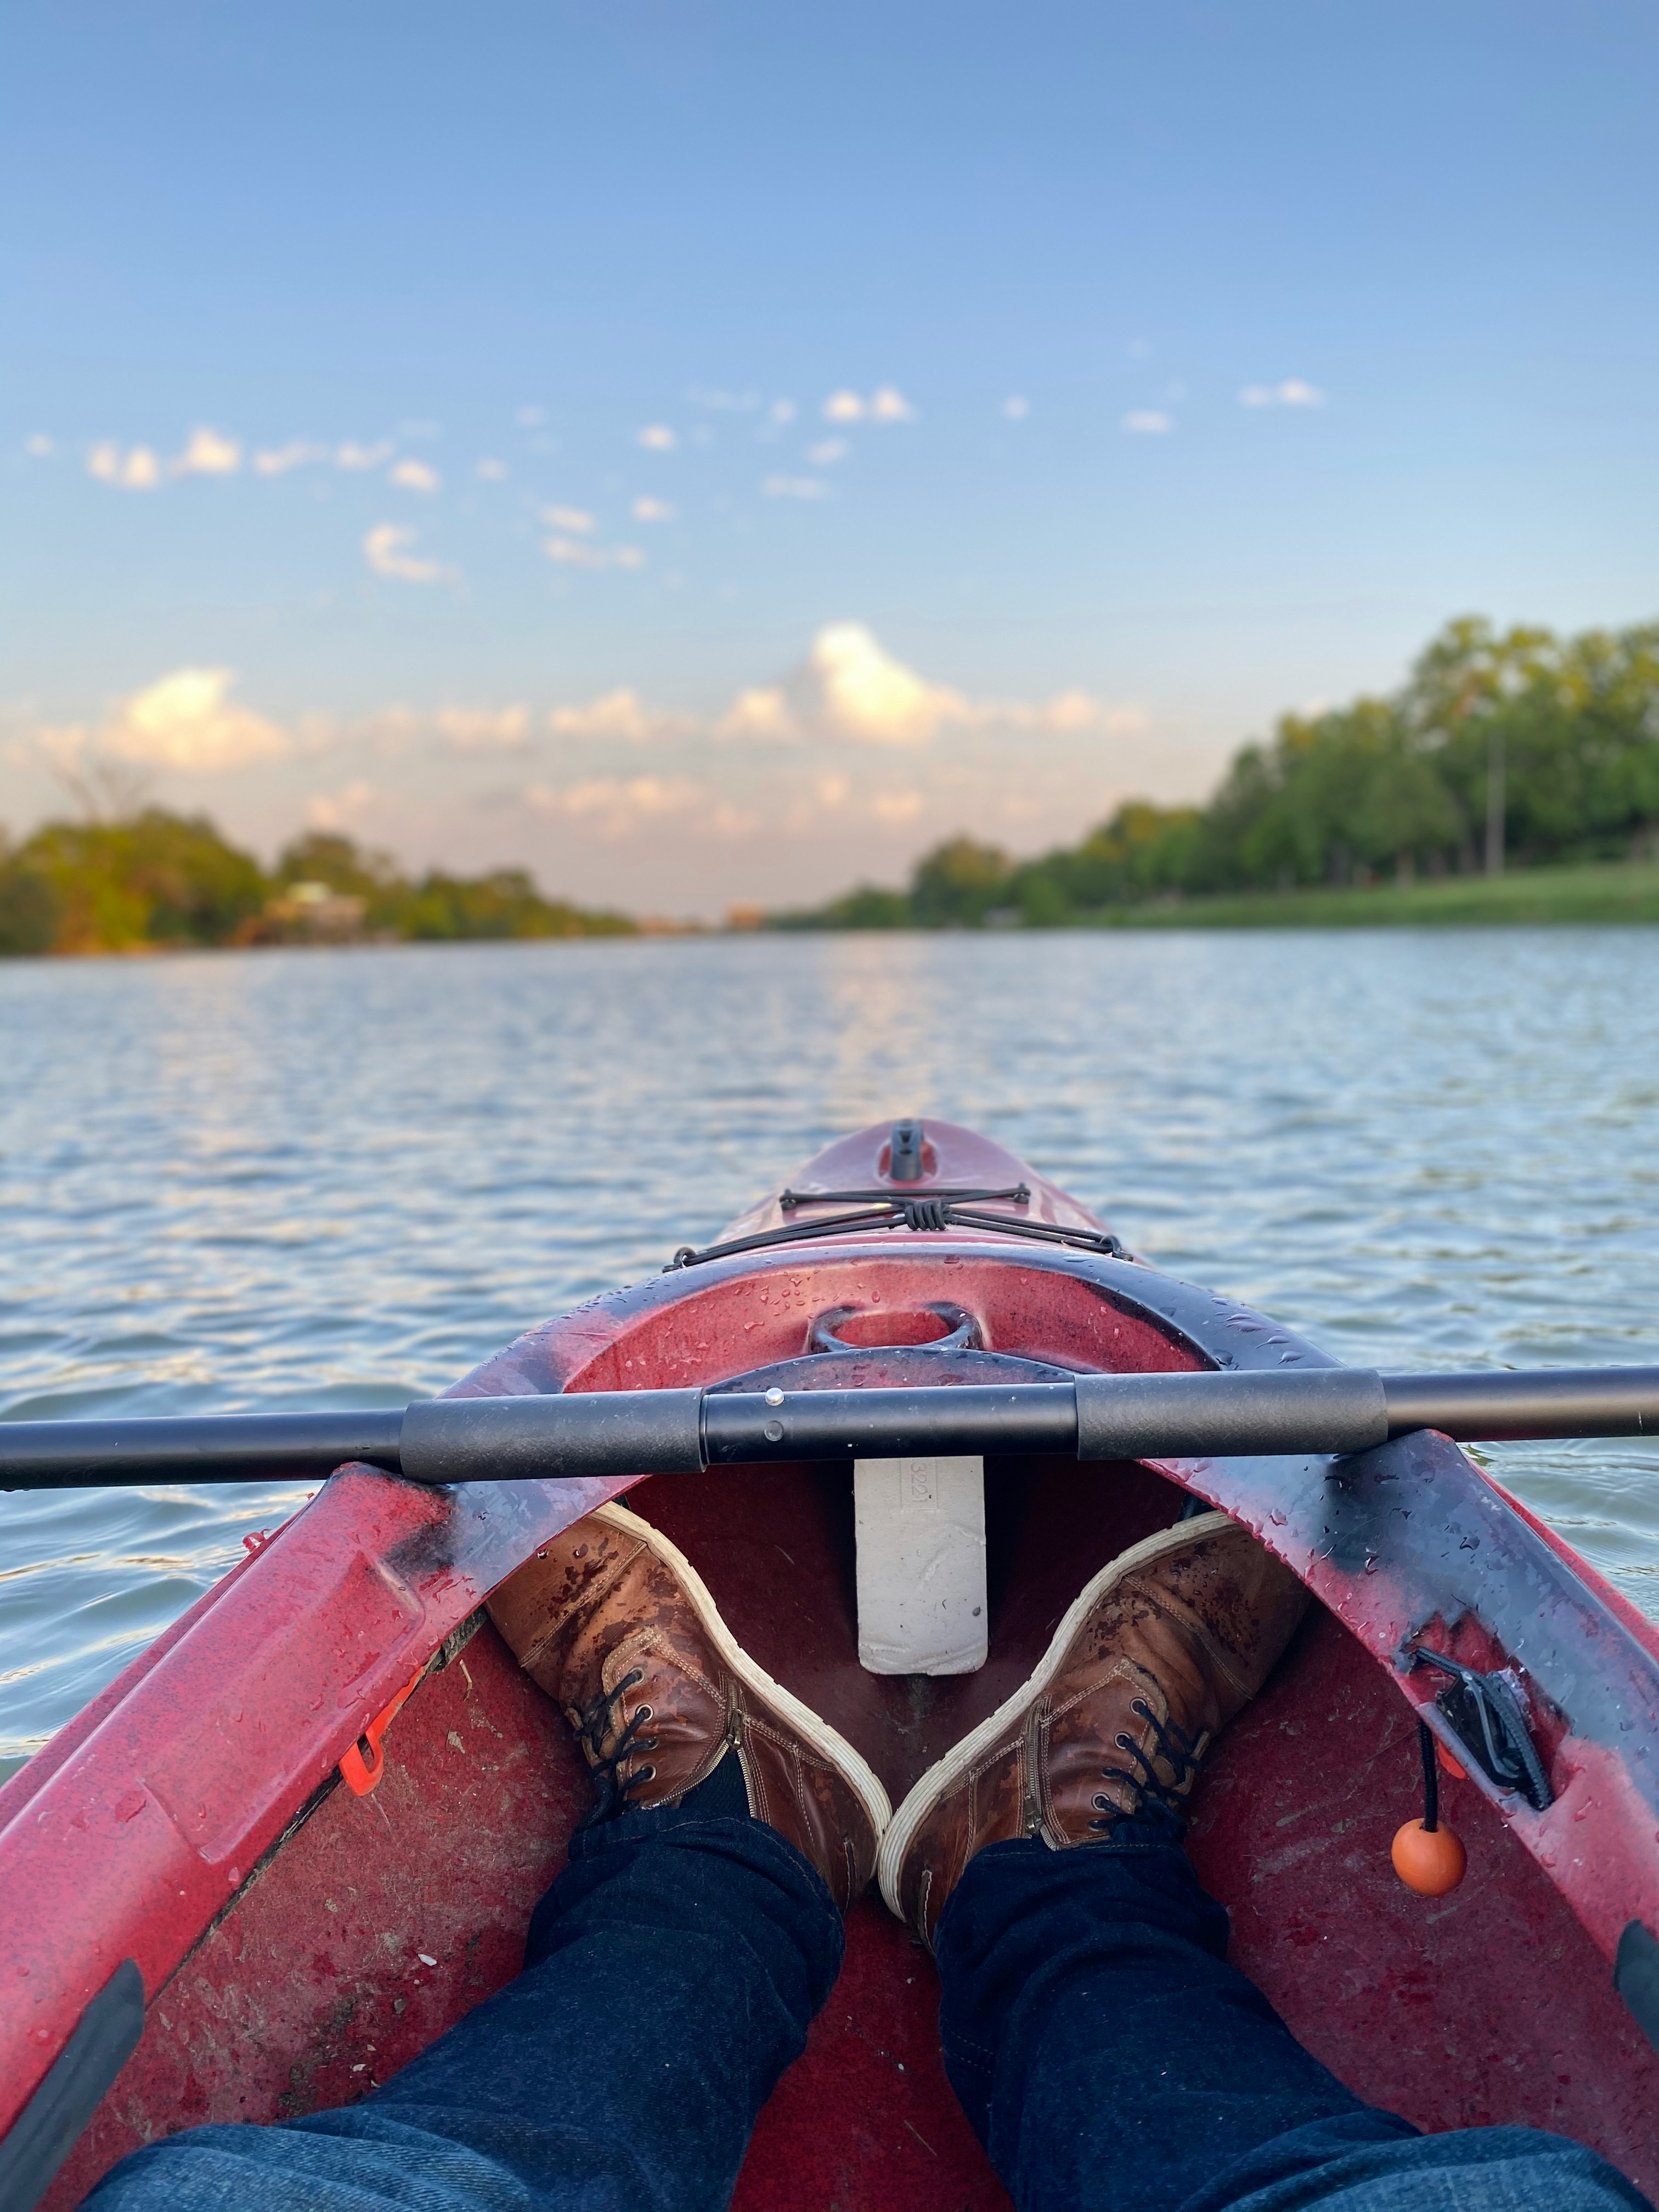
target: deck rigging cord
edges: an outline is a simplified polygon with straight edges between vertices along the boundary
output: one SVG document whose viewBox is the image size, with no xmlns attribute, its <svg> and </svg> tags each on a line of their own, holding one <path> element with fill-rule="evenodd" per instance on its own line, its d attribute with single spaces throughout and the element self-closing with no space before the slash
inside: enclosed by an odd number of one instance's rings
<svg viewBox="0 0 1659 2212">
<path fill-rule="evenodd" d="M 791 1224 L 702 1248 L 685 1245 L 677 1249 L 664 1273 L 764 1248 L 877 1230 L 902 1229 L 933 1233 L 955 1227 L 985 1230 L 1121 1258 L 1126 1252 L 1121 1242 L 1111 1232 L 1060 1227 L 980 1210 L 989 1201 L 1030 1205 L 1030 1189 L 1023 1183 L 1003 1188 L 939 1188 L 915 1197 L 880 1189 L 801 1193 L 786 1188 L 777 1201 L 786 1213 L 804 1206 L 854 1205 L 868 1210 L 837 1213 L 814 1220 Z"/>
</svg>

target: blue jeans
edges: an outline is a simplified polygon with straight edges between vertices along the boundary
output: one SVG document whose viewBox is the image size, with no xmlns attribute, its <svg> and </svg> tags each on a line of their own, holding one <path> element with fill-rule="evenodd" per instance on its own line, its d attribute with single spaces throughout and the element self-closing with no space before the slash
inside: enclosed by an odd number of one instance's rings
<svg viewBox="0 0 1659 2212">
<path fill-rule="evenodd" d="M 757 2112 L 803 2045 L 841 1964 L 842 1925 L 826 1887 L 805 1859 L 769 1826 L 710 1804 L 719 1772 L 683 1808 L 631 1814 L 574 1837 L 570 1863 L 533 1916 L 524 1973 L 360 2104 L 273 2126 L 204 2125 L 144 2148 L 121 2162 L 86 2201 L 86 2212 L 711 2212 L 728 2201 Z M 1352 2212 L 1608 2212 L 1647 2200 L 1587 2148 L 1530 2129 L 1496 2128 L 1429 2136 L 1360 2102 L 1300 2047 L 1257 1990 L 1225 1962 L 1226 1914 L 1202 1890 L 1182 1850 L 1158 1830 L 1126 1823 L 1113 1843 L 1054 1854 L 1037 1840 L 996 1844 L 974 1859 L 941 1918 L 938 1943 L 945 2057 L 951 2083 L 1021 2212 L 1291 2212 L 1316 2204 Z"/>
</svg>

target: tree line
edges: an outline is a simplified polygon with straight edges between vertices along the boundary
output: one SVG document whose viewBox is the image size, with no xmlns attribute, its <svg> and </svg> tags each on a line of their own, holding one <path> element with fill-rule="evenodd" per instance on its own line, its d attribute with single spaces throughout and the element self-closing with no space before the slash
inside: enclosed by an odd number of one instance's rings
<svg viewBox="0 0 1659 2212">
<path fill-rule="evenodd" d="M 1279 892 L 1622 858 L 1659 858 L 1659 623 L 1561 637 L 1540 627 L 1496 628 L 1477 617 L 1450 622 L 1420 654 L 1401 690 L 1325 711 L 1282 716 L 1270 741 L 1245 744 L 1205 805 L 1170 807 L 1131 800 L 1076 845 L 1024 861 L 967 837 L 952 838 L 922 858 L 903 891 L 864 886 L 821 908 L 773 916 L 780 927 L 873 927 L 1060 924 L 1118 909 L 1209 894 Z"/>
<path fill-rule="evenodd" d="M 210 820 L 149 806 L 119 819 L 47 823 L 15 848 L 0 837 L 0 954 L 76 953 L 312 941 L 557 938 L 632 933 L 638 925 L 622 915 L 587 910 L 542 895 L 526 872 L 503 868 L 471 878 L 434 870 L 410 880 L 386 855 L 364 851 L 343 835 L 313 833 L 288 845 L 271 872 L 227 840 Z"/>
</svg>

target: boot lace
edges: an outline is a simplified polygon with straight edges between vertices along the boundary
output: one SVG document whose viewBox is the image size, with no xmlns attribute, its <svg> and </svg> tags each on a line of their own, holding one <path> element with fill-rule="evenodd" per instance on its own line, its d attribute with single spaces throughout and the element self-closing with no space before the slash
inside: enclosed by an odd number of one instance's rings
<svg viewBox="0 0 1659 2212">
<path fill-rule="evenodd" d="M 1133 1766 L 1108 1765 L 1101 1770 L 1103 1778 L 1126 1783 L 1133 1794 L 1130 1808 L 1122 1810 L 1103 1794 L 1097 1794 L 1091 1802 L 1097 1816 L 1088 1823 L 1090 1829 L 1111 1840 L 1119 1824 L 1127 1820 L 1148 1816 L 1173 1829 L 1177 1840 L 1184 1827 L 1184 1794 L 1200 1759 L 1197 1740 L 1172 1721 L 1161 1721 L 1142 1697 L 1133 1698 L 1129 1711 L 1152 1728 L 1155 1746 L 1151 1757 L 1127 1733 L 1120 1732 L 1114 1740 L 1115 1747 L 1130 1755 Z M 1167 1784 L 1158 1773 L 1156 1762 L 1161 1759 L 1170 1769 L 1170 1779 Z"/>
<path fill-rule="evenodd" d="M 586 1829 L 628 1811 L 630 1794 L 655 1776 L 654 1765 L 643 1765 L 623 1781 L 618 1770 L 624 1760 L 635 1753 L 655 1750 L 659 1739 L 639 1734 L 642 1725 L 653 1717 L 653 1709 L 647 1703 L 638 1705 L 607 1753 L 602 1747 L 614 1727 L 617 1706 L 626 1692 L 643 1681 L 643 1670 L 635 1668 L 609 1691 L 601 1692 L 582 1712 L 576 1732 L 588 1759 L 596 1795 L 595 1803 L 580 1825 Z"/>
</svg>

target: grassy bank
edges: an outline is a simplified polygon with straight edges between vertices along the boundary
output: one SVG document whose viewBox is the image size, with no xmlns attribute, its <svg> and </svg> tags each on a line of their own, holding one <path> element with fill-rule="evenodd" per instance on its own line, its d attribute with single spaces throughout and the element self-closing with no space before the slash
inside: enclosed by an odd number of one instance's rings
<svg viewBox="0 0 1659 2212">
<path fill-rule="evenodd" d="M 1659 923 L 1659 864 L 1608 863 L 1512 872 L 1498 877 L 1460 877 L 1362 889 L 1294 889 L 1285 892 L 1198 896 L 1109 909 L 1087 918 L 1089 925 L 1108 927 L 1303 927 L 1601 923 Z"/>
</svg>

